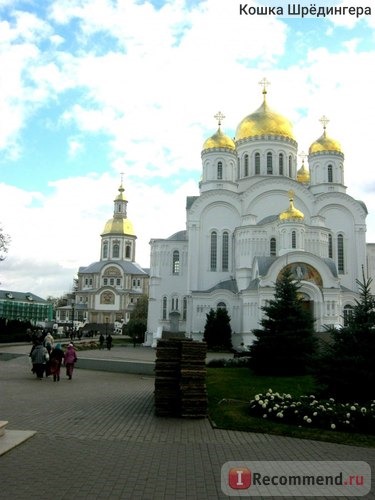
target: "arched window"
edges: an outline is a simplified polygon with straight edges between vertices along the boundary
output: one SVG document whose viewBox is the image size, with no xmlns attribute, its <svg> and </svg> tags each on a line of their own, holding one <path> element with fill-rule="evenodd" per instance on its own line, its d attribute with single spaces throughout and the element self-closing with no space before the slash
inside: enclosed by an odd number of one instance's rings
<svg viewBox="0 0 375 500">
<path fill-rule="evenodd" d="M 289 155 L 288 161 L 289 177 L 292 177 L 292 157 L 293 156 Z"/>
<path fill-rule="evenodd" d="M 173 253 L 172 272 L 174 275 L 178 275 L 180 270 L 180 262 L 179 251 L 175 250 Z"/>
<path fill-rule="evenodd" d="M 223 302 L 219 302 L 217 305 L 217 309 L 227 309 L 226 306 L 227 305 Z"/>
<path fill-rule="evenodd" d="M 165 320 L 167 319 L 167 297 L 164 296 L 162 300 L 162 319 Z"/>
<path fill-rule="evenodd" d="M 221 161 L 219 161 L 217 165 L 217 179 L 220 180 L 223 178 L 223 165 Z"/>
<path fill-rule="evenodd" d="M 267 154 L 267 173 L 268 175 L 272 175 L 273 173 L 273 159 L 272 154 L 273 153 L 269 152 Z"/>
<path fill-rule="evenodd" d="M 338 272 L 342 274 L 343 272 L 344 274 L 344 242 L 343 235 L 339 234 L 337 238 L 337 258 Z"/>
<path fill-rule="evenodd" d="M 130 258 L 131 256 L 131 246 L 128 244 L 127 243 L 125 250 L 125 258 Z"/>
<path fill-rule="evenodd" d="M 104 242 L 103 247 L 103 258 L 108 258 L 108 243 L 106 242 Z"/>
<path fill-rule="evenodd" d="M 222 270 L 224 271 L 228 271 L 229 265 L 229 236 L 228 232 L 224 232 L 222 238 Z"/>
<path fill-rule="evenodd" d="M 270 240 L 270 255 L 272 256 L 276 256 L 276 238 L 272 237 Z"/>
<path fill-rule="evenodd" d="M 246 178 L 249 174 L 249 158 L 248 154 L 245 154 L 244 159 L 244 175 Z"/>
<path fill-rule="evenodd" d="M 186 320 L 187 316 L 187 297 L 183 297 L 183 302 L 182 315 L 182 319 L 185 320 Z"/>
<path fill-rule="evenodd" d="M 296 247 L 296 231 L 292 231 L 291 237 L 292 241 L 292 248 L 295 249 Z"/>
<path fill-rule="evenodd" d="M 344 326 L 347 326 L 353 314 L 353 307 L 350 305 L 345 305 L 343 311 L 344 322 Z"/>
<path fill-rule="evenodd" d="M 210 267 L 211 271 L 216 271 L 217 267 L 217 234 L 214 230 L 211 234 L 210 257 Z"/>
<path fill-rule="evenodd" d="M 333 241 L 332 234 L 329 234 L 328 237 L 328 256 L 329 258 L 333 258 Z"/>
<path fill-rule="evenodd" d="M 331 183 L 333 182 L 333 169 L 332 165 L 328 165 L 328 182 Z"/>
<path fill-rule="evenodd" d="M 284 173 L 284 157 L 283 153 L 280 153 L 279 156 L 279 175 L 283 175 Z"/>
<path fill-rule="evenodd" d="M 112 254 L 113 258 L 119 258 L 120 254 L 120 247 L 118 243 L 114 243 L 113 246 L 112 250 Z"/>
<path fill-rule="evenodd" d="M 256 152 L 258 153 L 255 153 L 255 174 L 258 175 L 260 174 L 260 153 Z"/>
</svg>

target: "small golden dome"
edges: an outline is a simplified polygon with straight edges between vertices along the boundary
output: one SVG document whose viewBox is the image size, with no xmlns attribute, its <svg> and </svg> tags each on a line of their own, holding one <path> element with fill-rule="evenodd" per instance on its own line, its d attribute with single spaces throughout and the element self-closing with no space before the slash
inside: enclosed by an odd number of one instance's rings
<svg viewBox="0 0 375 500">
<path fill-rule="evenodd" d="M 261 106 L 253 113 L 245 117 L 238 126 L 236 132 L 236 140 L 246 139 L 252 137 L 266 135 L 273 135 L 285 137 L 294 140 L 293 128 L 291 123 L 288 119 L 272 110 L 268 105 L 266 101 L 266 89 L 263 90 L 264 100 Z"/>
<path fill-rule="evenodd" d="M 135 234 L 132 222 L 129 219 L 120 217 L 115 217 L 108 220 L 105 225 L 102 235 L 110 235 L 108 234 L 117 235 L 127 235 L 134 236 Z"/>
<path fill-rule="evenodd" d="M 303 220 L 304 218 L 304 214 L 299 210 L 294 207 L 293 199 L 294 195 L 294 193 L 291 189 L 288 193 L 289 197 L 289 208 L 285 211 L 279 214 L 279 220 L 296 220 L 294 221 Z"/>
<path fill-rule="evenodd" d="M 310 146 L 309 150 L 309 154 L 312 154 L 322 152 L 337 152 L 342 153 L 341 146 L 339 142 L 329 137 L 326 132 L 326 127 L 329 121 L 327 117 L 323 116 L 319 121 L 323 124 L 323 132 L 322 136 L 318 139 Z"/>
<path fill-rule="evenodd" d="M 222 132 L 220 126 L 219 127 L 216 133 L 205 141 L 202 149 L 205 150 L 217 148 L 224 148 L 232 150 L 235 150 L 236 147 L 234 141 L 229 137 Z"/>
<path fill-rule="evenodd" d="M 301 168 L 297 171 L 297 181 L 304 184 L 308 184 L 310 181 L 310 173 L 308 169 L 306 167 L 303 160 Z"/>
<path fill-rule="evenodd" d="M 124 193 L 125 190 L 122 184 L 122 182 L 118 190 L 119 192 L 119 193 L 115 199 L 115 201 L 127 201 L 127 200 Z"/>
</svg>

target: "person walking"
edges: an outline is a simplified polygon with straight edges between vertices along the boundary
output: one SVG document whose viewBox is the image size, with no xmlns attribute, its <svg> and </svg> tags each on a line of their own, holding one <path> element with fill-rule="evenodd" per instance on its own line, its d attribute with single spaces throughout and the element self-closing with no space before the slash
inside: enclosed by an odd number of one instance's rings
<svg viewBox="0 0 375 500">
<path fill-rule="evenodd" d="M 54 339 L 51 333 L 49 332 L 48 332 L 45 337 L 43 343 L 44 347 L 47 349 L 49 358 L 54 345 Z M 46 362 L 45 369 L 46 377 L 48 377 L 51 373 L 50 365 L 50 361 L 48 359 Z"/>
<path fill-rule="evenodd" d="M 60 343 L 57 343 L 51 352 L 50 357 L 49 363 L 50 365 L 50 371 L 53 376 L 53 380 L 55 381 L 59 381 L 60 379 L 60 371 L 62 362 L 64 358 L 64 353 L 63 351 Z"/>
<path fill-rule="evenodd" d="M 101 332 L 99 339 L 99 344 L 100 344 L 99 348 L 102 349 L 104 348 L 104 336 Z"/>
<path fill-rule="evenodd" d="M 38 343 L 32 350 L 30 354 L 32 360 L 33 366 L 33 371 L 36 375 L 40 381 L 43 377 L 45 370 L 46 363 L 49 359 L 49 355 L 47 349 L 41 344 L 43 343 Z"/>
<path fill-rule="evenodd" d="M 112 337 L 109 333 L 106 338 L 106 341 L 107 349 L 110 350 L 112 346 Z"/>
<path fill-rule="evenodd" d="M 76 351 L 75 351 L 73 343 L 69 343 L 65 352 L 64 357 L 64 362 L 66 369 L 66 374 L 71 381 L 72 377 L 75 363 L 77 359 Z"/>
</svg>

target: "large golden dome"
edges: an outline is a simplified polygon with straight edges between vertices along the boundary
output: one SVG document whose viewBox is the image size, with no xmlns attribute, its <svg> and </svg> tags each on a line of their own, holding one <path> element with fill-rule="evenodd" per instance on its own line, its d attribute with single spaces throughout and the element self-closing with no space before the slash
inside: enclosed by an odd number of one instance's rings
<svg viewBox="0 0 375 500">
<path fill-rule="evenodd" d="M 238 126 L 236 132 L 236 140 L 246 139 L 252 137 L 267 135 L 271 135 L 280 136 L 295 140 L 291 123 L 288 119 L 272 110 L 268 105 L 266 99 L 266 90 L 263 90 L 264 100 L 261 106 L 253 113 L 245 117 Z"/>
<path fill-rule="evenodd" d="M 235 144 L 233 140 L 222 132 L 219 125 L 217 132 L 205 141 L 203 145 L 203 151 L 210 149 L 219 148 L 224 148 L 228 149 L 235 150 Z"/>
<path fill-rule="evenodd" d="M 105 225 L 102 235 L 110 235 L 108 234 L 117 235 L 127 235 L 134 236 L 135 234 L 132 222 L 128 219 L 122 218 L 118 218 L 114 217 L 114 218 L 108 220 Z"/>
</svg>

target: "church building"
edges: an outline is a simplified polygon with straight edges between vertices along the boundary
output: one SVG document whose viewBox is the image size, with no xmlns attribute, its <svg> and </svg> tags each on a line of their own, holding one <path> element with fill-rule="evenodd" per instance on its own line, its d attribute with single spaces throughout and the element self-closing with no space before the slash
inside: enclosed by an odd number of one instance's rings
<svg viewBox="0 0 375 500">
<path fill-rule="evenodd" d="M 328 118 L 322 117 L 322 135 L 311 143 L 307 157 L 298 165 L 298 144 L 289 120 L 272 109 L 267 102 L 267 83 L 264 79 L 261 107 L 240 121 L 233 140 L 222 131 L 223 114 L 217 113 L 218 130 L 204 142 L 201 154 L 202 170 L 199 196 L 188 197 L 186 201 L 186 228 L 165 239 L 152 239 L 148 323 L 148 335 L 163 331 L 180 331 L 195 339 L 202 339 L 207 314 L 210 309 L 226 308 L 231 319 L 234 345 L 252 343 L 252 329 L 258 328 L 263 313 L 261 307 L 275 297 L 275 283 L 288 268 L 299 282 L 301 297 L 314 316 L 316 331 L 324 331 L 324 326 L 343 324 L 358 297 L 357 279 L 362 280 L 362 269 L 367 270 L 366 220 L 367 210 L 364 203 L 348 195 L 344 179 L 344 153 L 339 142 L 331 137 L 327 131 Z"/>
<path fill-rule="evenodd" d="M 114 208 L 113 217 L 106 222 L 101 237 L 100 260 L 78 270 L 78 280 L 74 303 L 57 309 L 57 320 L 59 324 L 72 322 L 74 315 L 74 325 L 101 324 L 112 327 L 116 323 L 127 323 L 137 301 L 140 296 L 148 294 L 149 277 L 148 271 L 136 263 L 136 236 L 132 222 L 127 217 L 127 201 L 122 183 L 121 184 L 114 202 Z"/>
</svg>

